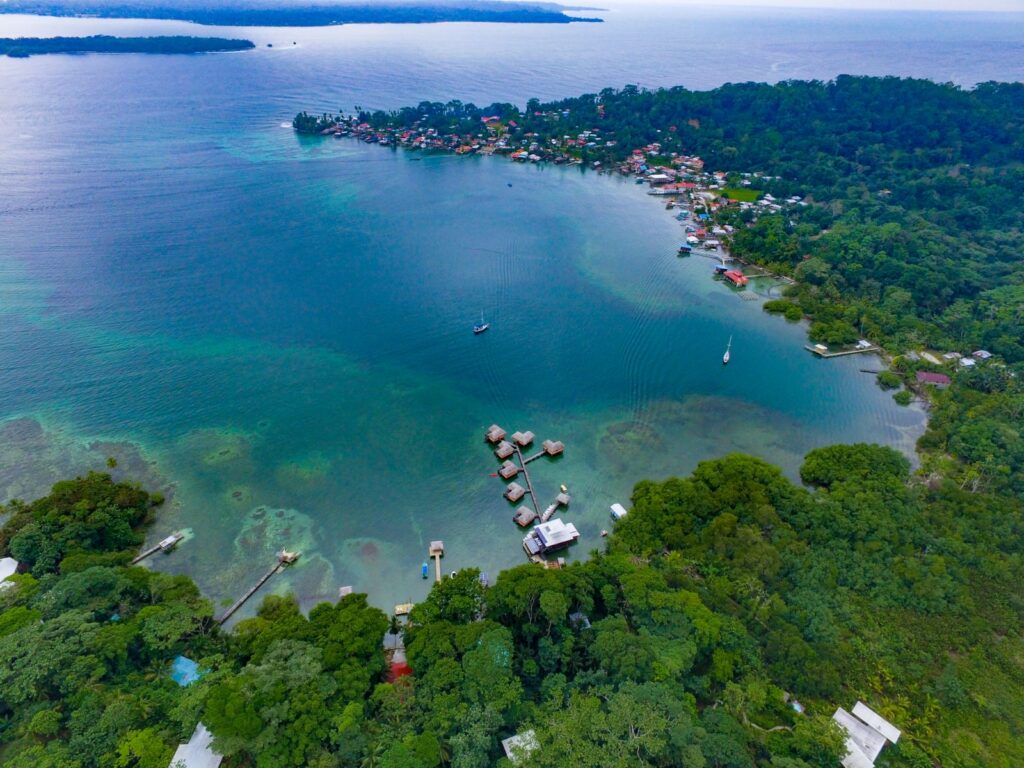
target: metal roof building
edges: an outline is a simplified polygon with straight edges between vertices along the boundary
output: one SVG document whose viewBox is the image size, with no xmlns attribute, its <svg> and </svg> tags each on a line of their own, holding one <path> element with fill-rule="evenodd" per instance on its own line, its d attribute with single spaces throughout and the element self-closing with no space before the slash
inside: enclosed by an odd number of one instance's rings
<svg viewBox="0 0 1024 768">
<path fill-rule="evenodd" d="M 197 726 L 188 743 L 179 745 L 172 758 L 169 768 L 219 768 L 223 757 L 215 752 L 210 747 L 212 735 L 201 722 Z"/>
<path fill-rule="evenodd" d="M 846 743 L 847 753 L 842 762 L 843 768 L 873 768 L 875 761 L 887 743 L 896 743 L 902 734 L 898 729 L 864 704 L 858 701 L 851 713 L 839 707 L 833 716 L 833 720 L 843 728 L 847 735 Z"/>
</svg>

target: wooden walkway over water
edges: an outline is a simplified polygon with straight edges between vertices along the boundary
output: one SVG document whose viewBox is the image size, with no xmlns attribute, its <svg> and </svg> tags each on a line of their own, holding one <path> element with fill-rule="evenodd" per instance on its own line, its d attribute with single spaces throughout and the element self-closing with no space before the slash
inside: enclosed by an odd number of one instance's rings
<svg viewBox="0 0 1024 768">
<path fill-rule="evenodd" d="M 821 350 L 811 345 L 804 345 L 806 350 L 822 358 L 830 358 L 865 353 L 876 353 L 881 352 L 880 348 L 874 345 L 867 347 L 860 347 L 848 350 L 843 350 L 834 352 Z"/>
<path fill-rule="evenodd" d="M 278 554 L 278 562 L 267 572 L 228 609 L 216 619 L 217 623 L 222 625 L 236 612 L 267 582 L 274 576 L 293 563 L 299 557 L 298 553 L 293 553 L 283 552 Z"/>
<path fill-rule="evenodd" d="M 159 542 L 155 545 L 138 554 L 138 555 L 130 561 L 133 565 L 138 563 L 159 551 L 169 552 L 176 547 L 179 542 L 185 537 L 180 533 L 175 533 Z"/>
<path fill-rule="evenodd" d="M 527 460 L 524 459 L 520 446 L 518 444 L 514 444 L 515 451 L 520 463 L 521 469 L 527 484 L 528 492 L 531 498 L 532 504 L 539 518 L 541 513 L 537 499 L 527 467 Z M 544 454 L 544 450 L 539 453 L 529 458 L 530 461 Z"/>
</svg>

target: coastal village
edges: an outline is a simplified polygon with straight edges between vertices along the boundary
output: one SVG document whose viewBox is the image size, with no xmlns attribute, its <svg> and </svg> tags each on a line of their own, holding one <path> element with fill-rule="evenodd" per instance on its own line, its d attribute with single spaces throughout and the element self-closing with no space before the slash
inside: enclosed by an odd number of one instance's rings
<svg viewBox="0 0 1024 768">
<path fill-rule="evenodd" d="M 795 193 L 778 197 L 762 189 L 782 180 L 760 172 L 708 170 L 702 157 L 666 150 L 659 141 L 629 150 L 623 159 L 617 139 L 597 125 L 574 133 L 558 133 L 558 126 L 569 117 L 568 111 L 535 111 L 531 117 L 548 125 L 546 133 L 525 130 L 516 120 L 484 114 L 476 132 L 445 132 L 417 120 L 408 125 L 373 125 L 364 115 L 312 116 L 300 114 L 292 126 L 301 133 L 356 140 L 385 147 L 468 156 L 472 155 L 503 156 L 516 163 L 584 166 L 595 173 L 624 175 L 647 187 L 647 194 L 664 202 L 665 209 L 679 221 L 682 230 L 677 256 L 702 256 L 715 262 L 709 276 L 726 284 L 741 298 L 755 301 L 759 296 L 746 290 L 752 278 L 767 278 L 776 284 L 793 284 L 792 278 L 774 273 L 730 254 L 730 244 L 737 227 L 755 224 L 760 216 L 796 214 L 815 202 Z M 909 361 L 956 370 L 990 362 L 992 354 L 983 349 L 956 351 L 910 351 L 905 355 Z M 882 354 L 884 350 L 867 338 L 834 348 L 822 343 L 806 344 L 803 349 L 823 359 L 866 353 Z M 940 372 L 920 372 L 908 384 L 918 397 L 926 398 L 928 386 L 948 387 L 950 375 Z"/>
<path fill-rule="evenodd" d="M 657 142 L 633 149 L 624 161 L 583 160 L 583 155 L 613 151 L 618 141 L 604 137 L 599 126 L 570 135 L 546 136 L 522 130 L 515 120 L 502 121 L 498 116 L 483 116 L 478 133 L 445 133 L 424 125 L 378 128 L 354 115 L 334 118 L 318 118 L 313 124 L 320 135 L 354 139 L 382 146 L 465 155 L 501 155 L 517 163 L 585 166 L 599 173 L 614 173 L 635 178 L 637 184 L 648 185 L 648 194 L 665 199 L 665 209 L 673 212 L 683 229 L 678 255 L 684 257 L 696 252 L 718 262 L 712 275 L 741 291 L 753 276 L 766 276 L 785 281 L 789 279 L 755 267 L 753 274 L 744 273 L 728 250 L 728 243 L 735 230 L 733 224 L 719 222 L 719 213 L 732 209 L 739 212 L 744 222 L 753 224 L 762 213 L 780 213 L 810 204 L 798 195 L 780 199 L 756 188 L 775 179 L 760 173 L 731 173 L 707 170 L 701 157 L 665 151 Z M 533 116 L 557 125 L 562 113 L 537 113 Z M 302 132 L 310 132 L 297 123 L 296 128 Z"/>
</svg>

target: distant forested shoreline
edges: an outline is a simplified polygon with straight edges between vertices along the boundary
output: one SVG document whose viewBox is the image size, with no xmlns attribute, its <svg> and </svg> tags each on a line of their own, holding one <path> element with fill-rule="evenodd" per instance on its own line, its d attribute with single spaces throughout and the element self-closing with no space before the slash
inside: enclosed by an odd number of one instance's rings
<svg viewBox="0 0 1024 768">
<path fill-rule="evenodd" d="M 176 20 L 216 26 L 327 26 L 358 23 L 401 24 L 452 22 L 542 23 L 601 22 L 600 18 L 581 18 L 564 13 L 564 8 L 553 4 L 504 2 L 497 0 L 468 0 L 458 3 L 419 3 L 369 4 L 365 3 L 285 6 L 269 5 L 237 6 L 222 3 L 218 5 L 166 7 L 139 2 L 107 5 L 88 0 L 82 2 L 54 3 L 36 0 L 14 0 L 0 5 L 0 13 L 13 13 L 63 17 L 138 18 Z"/>
<path fill-rule="evenodd" d="M 171 36 L 153 37 L 120 37 L 98 35 L 85 37 L 23 38 L 0 38 L 0 55 L 17 58 L 26 58 L 33 55 L 63 53 L 133 53 L 186 54 L 248 50 L 256 47 L 250 40 L 209 37 Z"/>
</svg>

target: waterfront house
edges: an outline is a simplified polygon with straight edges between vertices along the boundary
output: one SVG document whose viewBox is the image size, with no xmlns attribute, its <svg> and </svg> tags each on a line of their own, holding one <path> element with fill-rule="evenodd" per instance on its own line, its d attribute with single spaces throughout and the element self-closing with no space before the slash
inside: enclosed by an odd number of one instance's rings
<svg viewBox="0 0 1024 768">
<path fill-rule="evenodd" d="M 737 287 L 745 287 L 749 281 L 747 276 L 735 270 L 728 270 L 724 272 L 724 277 Z"/>
<path fill-rule="evenodd" d="M 972 353 L 972 357 L 978 360 L 982 360 L 982 361 L 990 359 L 993 355 L 988 351 L 983 349 L 979 349 Z"/>
<path fill-rule="evenodd" d="M 580 534 L 572 523 L 565 524 L 561 519 L 554 519 L 537 526 L 523 539 L 524 550 L 531 556 L 535 556 L 562 549 L 567 547 L 576 541 Z"/>
<path fill-rule="evenodd" d="M 968 368 L 973 367 L 977 364 L 977 360 L 971 357 L 962 357 L 958 362 L 960 367 Z"/>
<path fill-rule="evenodd" d="M 939 389 L 945 389 L 950 385 L 951 381 L 950 377 L 944 374 L 920 371 L 916 375 L 916 379 L 919 384 L 923 384 L 932 385 Z"/>
<path fill-rule="evenodd" d="M 612 518 L 616 520 L 620 520 L 627 515 L 627 511 L 624 506 L 618 503 L 615 503 L 610 506 Z"/>
</svg>

